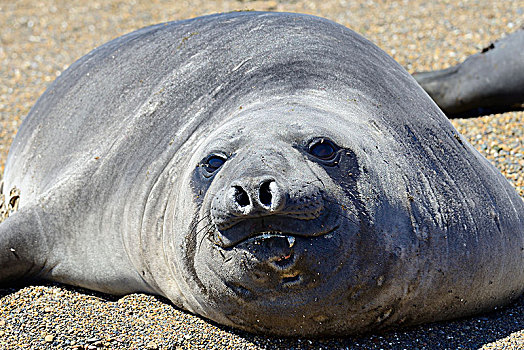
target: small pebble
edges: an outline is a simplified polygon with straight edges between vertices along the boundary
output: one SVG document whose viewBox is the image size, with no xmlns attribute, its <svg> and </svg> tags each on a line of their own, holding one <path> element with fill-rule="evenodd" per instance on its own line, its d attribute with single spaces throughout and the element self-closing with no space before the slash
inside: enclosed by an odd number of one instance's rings
<svg viewBox="0 0 524 350">
<path fill-rule="evenodd" d="M 46 343 L 47 342 L 52 342 L 54 340 L 54 336 L 52 335 L 46 335 L 44 339 Z"/>
<path fill-rule="evenodd" d="M 147 344 L 147 349 L 154 350 L 158 349 L 158 346 L 156 342 L 152 341 Z"/>
</svg>

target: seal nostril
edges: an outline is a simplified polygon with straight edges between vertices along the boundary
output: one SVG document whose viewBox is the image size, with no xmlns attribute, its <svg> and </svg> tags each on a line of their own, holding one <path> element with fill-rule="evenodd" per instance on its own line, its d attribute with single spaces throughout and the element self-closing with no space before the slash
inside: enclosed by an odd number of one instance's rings
<svg viewBox="0 0 524 350">
<path fill-rule="evenodd" d="M 240 207 L 244 207 L 249 205 L 250 203 L 249 197 L 245 190 L 242 187 L 238 186 L 234 186 L 235 190 L 235 194 L 234 196 L 235 200 Z"/>
<path fill-rule="evenodd" d="M 272 201 L 272 195 L 270 187 L 272 180 L 270 180 L 262 183 L 259 189 L 259 199 L 262 204 L 266 206 L 270 206 Z"/>
</svg>

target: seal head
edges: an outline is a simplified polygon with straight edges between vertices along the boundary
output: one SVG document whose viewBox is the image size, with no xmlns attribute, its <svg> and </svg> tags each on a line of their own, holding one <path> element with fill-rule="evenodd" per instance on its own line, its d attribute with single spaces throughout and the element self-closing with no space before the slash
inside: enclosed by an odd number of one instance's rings
<svg viewBox="0 0 524 350">
<path fill-rule="evenodd" d="M 337 309 L 331 302 L 356 293 L 366 281 L 371 283 L 384 272 L 382 267 L 367 269 L 367 277 L 355 275 L 356 265 L 365 266 L 365 257 L 355 255 L 356 236 L 369 222 L 362 200 L 355 196 L 360 175 L 360 167 L 354 151 L 348 148 L 341 135 L 323 126 L 319 113 L 325 118 L 327 112 L 288 103 L 289 109 L 247 110 L 208 138 L 213 142 L 205 145 L 202 158 L 192 174 L 191 187 L 195 198 L 201 193 L 199 215 L 195 217 L 193 235 L 185 248 L 184 266 L 190 274 L 200 293 L 208 298 L 203 302 L 215 304 L 205 309 L 223 310 L 222 320 L 226 323 L 248 328 L 255 325 L 258 331 L 274 332 L 279 329 L 310 329 L 326 323 L 325 329 L 338 327 L 340 316 L 349 312 L 347 305 Z M 348 174 L 343 184 L 338 181 L 342 173 Z M 260 128 L 266 132 L 251 134 L 253 128 Z"/>
</svg>

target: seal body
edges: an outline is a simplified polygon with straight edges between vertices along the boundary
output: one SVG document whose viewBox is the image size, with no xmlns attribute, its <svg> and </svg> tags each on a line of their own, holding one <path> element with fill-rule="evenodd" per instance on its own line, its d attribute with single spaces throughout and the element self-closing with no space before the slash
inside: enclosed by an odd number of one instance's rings
<svg viewBox="0 0 524 350">
<path fill-rule="evenodd" d="M 508 111 L 524 109 L 524 27 L 491 44 L 479 53 L 469 57 L 463 62 L 455 66 L 442 70 L 414 74 L 415 78 L 448 116 L 453 117 L 471 117 Z"/>
<path fill-rule="evenodd" d="M 353 31 L 322 18 L 295 14 L 249 12 L 216 15 L 148 27 L 109 42 L 77 61 L 48 88 L 24 121 L 8 155 L 3 193 L 15 187 L 19 196 L 19 209 L 0 225 L 0 279 L 6 283 L 15 279 L 42 278 L 116 294 L 147 292 L 166 296 L 177 306 L 224 324 L 254 332 L 288 335 L 350 334 L 468 315 L 509 302 L 524 290 L 524 203 L 503 176 L 462 138 L 414 79 L 388 55 Z"/>
</svg>

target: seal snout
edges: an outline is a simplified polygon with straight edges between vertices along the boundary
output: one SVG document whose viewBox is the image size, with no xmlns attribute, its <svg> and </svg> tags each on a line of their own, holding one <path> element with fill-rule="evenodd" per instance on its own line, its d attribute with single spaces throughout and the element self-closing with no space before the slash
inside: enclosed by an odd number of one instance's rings
<svg viewBox="0 0 524 350">
<path fill-rule="evenodd" d="M 211 213 L 215 224 L 219 230 L 225 230 L 244 220 L 272 216 L 283 216 L 291 219 L 306 220 L 313 220 L 320 216 L 324 207 L 324 203 L 321 190 L 309 183 L 290 186 L 270 177 L 258 179 L 245 179 L 234 181 L 227 187 L 217 193 L 216 197 L 212 200 Z"/>
<path fill-rule="evenodd" d="M 266 176 L 237 178 L 226 185 L 213 197 L 210 209 L 211 219 L 217 230 L 215 242 L 223 248 L 229 248 L 249 239 L 259 236 L 263 237 L 265 233 L 270 232 L 288 236 L 303 237 L 319 236 L 331 231 L 335 225 L 331 221 L 330 217 L 324 209 L 325 205 L 322 191 L 311 181 L 302 181 L 298 179 L 291 181 L 280 179 L 276 176 Z"/>
<path fill-rule="evenodd" d="M 241 214 L 250 214 L 258 211 L 261 215 L 265 212 L 277 212 L 285 205 L 285 195 L 274 178 L 267 178 L 252 186 L 248 183 L 245 184 L 238 182 L 232 185 L 229 194 L 231 203 Z"/>
</svg>

